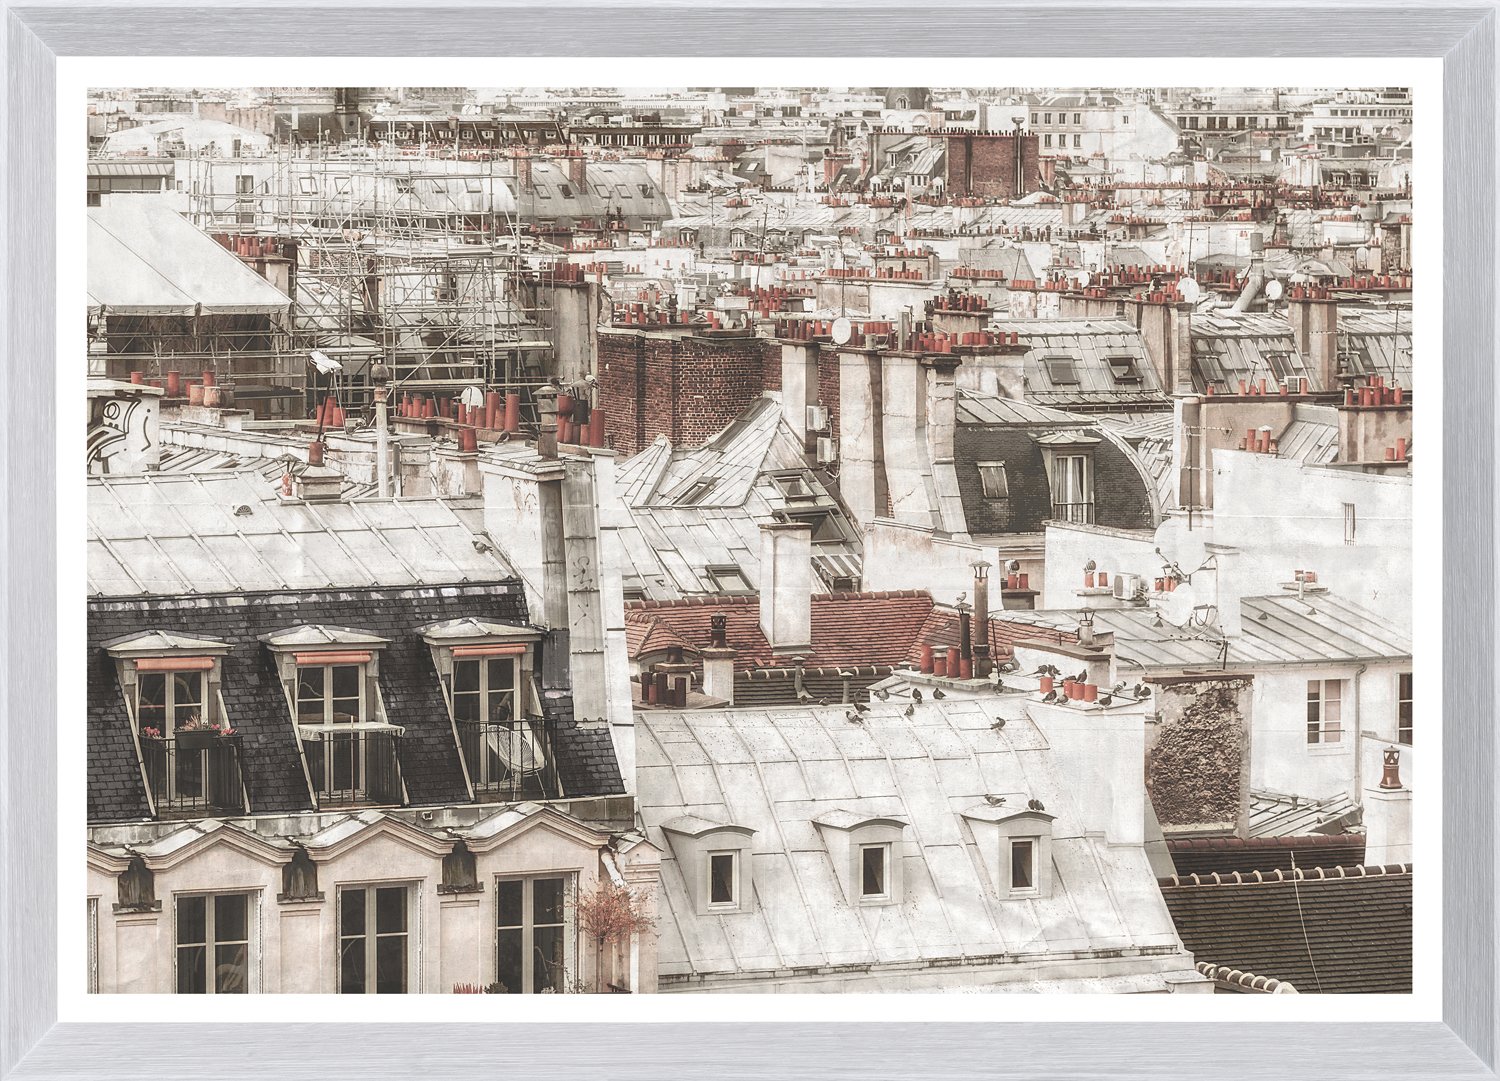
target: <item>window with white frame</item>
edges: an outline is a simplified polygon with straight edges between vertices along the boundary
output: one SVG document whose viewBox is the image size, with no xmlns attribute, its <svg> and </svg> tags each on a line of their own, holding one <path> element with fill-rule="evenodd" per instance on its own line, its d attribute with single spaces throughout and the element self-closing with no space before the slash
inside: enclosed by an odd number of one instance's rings
<svg viewBox="0 0 1500 1081">
<path fill-rule="evenodd" d="M 250 950 L 255 897 L 253 893 L 179 894 L 175 900 L 175 986 L 177 994 L 245 994 L 250 992 Z"/>
<path fill-rule="evenodd" d="M 345 994 L 400 994 L 408 992 L 411 948 L 411 886 L 403 884 L 339 887 L 338 932 L 338 992 Z"/>
<path fill-rule="evenodd" d="M 120 683 L 134 721 L 141 761 L 157 812 L 191 809 L 241 812 L 246 808 L 239 770 L 238 742 L 225 712 L 219 689 L 220 658 L 229 651 L 226 642 L 159 631 L 142 631 L 105 643 L 105 649 L 116 662 Z"/>
<path fill-rule="evenodd" d="M 1413 672 L 1398 673 L 1397 718 L 1397 742 L 1409 746 L 1413 743 Z"/>
<path fill-rule="evenodd" d="M 860 845 L 860 895 L 863 900 L 883 900 L 890 897 L 890 867 L 891 845 L 886 843 Z"/>
<path fill-rule="evenodd" d="M 707 886 L 708 908 L 716 908 L 738 910 L 740 906 L 740 855 L 739 851 L 708 852 L 706 867 L 708 879 Z"/>
<path fill-rule="evenodd" d="M 1307 684 L 1307 708 L 1306 741 L 1309 746 L 1339 744 L 1343 735 L 1342 710 L 1344 694 L 1344 680 L 1309 680 Z"/>
<path fill-rule="evenodd" d="M 387 723 L 378 684 L 378 652 L 388 640 L 349 628 L 320 625 L 304 625 L 260 637 L 275 656 L 312 785 L 319 802 L 359 802 L 400 803 L 405 800 L 397 755 L 397 740 L 403 730 Z"/>
<path fill-rule="evenodd" d="M 475 793 L 510 798 L 554 798 L 561 794 L 552 761 L 547 727 L 533 679 L 534 652 L 539 635 L 535 629 L 492 622 L 471 617 L 462 617 L 423 627 L 420 632 L 430 648 L 450 709 L 463 758 Z"/>
<path fill-rule="evenodd" d="M 1093 519 L 1093 500 L 1090 456 L 1085 454 L 1056 454 L 1052 466 L 1052 484 L 1053 518 L 1060 521 L 1083 523 L 1091 523 Z"/>
<path fill-rule="evenodd" d="M 572 875 L 554 875 L 497 879 L 497 911 L 496 982 L 509 994 L 565 993 L 571 987 L 575 972 L 573 912 L 572 896 L 574 883 Z"/>
</svg>

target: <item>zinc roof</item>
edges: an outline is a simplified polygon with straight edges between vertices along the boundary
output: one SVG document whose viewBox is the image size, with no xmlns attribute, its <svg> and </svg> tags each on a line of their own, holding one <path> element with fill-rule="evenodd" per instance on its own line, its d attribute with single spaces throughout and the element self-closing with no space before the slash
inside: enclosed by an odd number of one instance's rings
<svg viewBox="0 0 1500 1081">
<path fill-rule="evenodd" d="M 1241 599 L 1242 634 L 1225 642 L 1215 629 L 1180 627 L 1161 620 L 1155 607 L 1102 609 L 1094 613 L 1096 632 L 1114 632 L 1117 658 L 1152 673 L 1191 668 L 1253 669 L 1283 665 L 1336 664 L 1410 658 L 1412 640 L 1375 613 L 1331 593 L 1306 593 L 1302 598 L 1289 591 L 1283 594 L 1247 597 Z M 1040 627 L 1077 629 L 1077 612 L 1046 610 L 1006 612 L 1006 619 L 1013 623 L 1032 623 Z"/>
<path fill-rule="evenodd" d="M 847 707 L 638 713 L 638 797 L 648 837 L 663 850 L 659 964 L 662 975 L 773 974 L 804 966 L 897 964 L 920 967 L 953 959 L 1038 960 L 1060 951 L 1154 948 L 1175 957 L 1175 933 L 1141 845 L 1113 845 L 1081 829 L 1070 783 L 1056 769 L 1044 735 L 1018 700 L 923 701 L 908 719 L 904 705 L 874 703 L 857 726 L 846 719 Z M 1052 851 L 1058 884 L 1049 898 L 997 900 L 964 812 L 985 803 L 986 795 L 1004 795 L 1014 807 L 1039 798 L 1054 815 Z M 681 814 L 751 828 L 753 911 L 732 916 L 697 915 L 677 852 L 661 825 Z M 899 848 L 904 904 L 872 908 L 849 905 L 815 820 L 834 812 L 897 818 L 909 823 Z"/>
<path fill-rule="evenodd" d="M 406 498 L 318 503 L 281 503 L 255 471 L 90 478 L 87 527 L 88 590 L 93 596 L 174 595 L 499 581 L 514 578 L 514 571 L 491 545 L 475 546 L 478 535 L 461 517 L 455 500 Z"/>
</svg>

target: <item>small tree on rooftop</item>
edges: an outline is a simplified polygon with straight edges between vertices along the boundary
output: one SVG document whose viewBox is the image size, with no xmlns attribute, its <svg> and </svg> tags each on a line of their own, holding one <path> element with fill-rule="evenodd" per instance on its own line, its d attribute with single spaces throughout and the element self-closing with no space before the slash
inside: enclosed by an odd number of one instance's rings
<svg viewBox="0 0 1500 1081">
<path fill-rule="evenodd" d="M 580 928 L 593 939 L 596 951 L 596 990 L 603 990 L 602 957 L 606 946 L 655 929 L 655 921 L 649 914 L 649 908 L 646 898 L 626 887 L 607 880 L 601 880 L 592 891 L 580 893 L 577 902 L 577 911 Z"/>
</svg>

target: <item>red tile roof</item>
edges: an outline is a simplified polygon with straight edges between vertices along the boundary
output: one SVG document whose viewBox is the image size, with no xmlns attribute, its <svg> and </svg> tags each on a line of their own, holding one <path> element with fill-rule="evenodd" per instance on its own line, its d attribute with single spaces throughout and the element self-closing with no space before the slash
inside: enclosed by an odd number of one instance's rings
<svg viewBox="0 0 1500 1081">
<path fill-rule="evenodd" d="M 671 623 L 647 614 L 626 610 L 625 629 L 629 655 L 634 658 L 650 653 L 665 651 L 674 646 L 681 647 L 686 653 L 695 654 L 699 651 L 693 644 L 681 635 Z"/>
<path fill-rule="evenodd" d="M 997 660 L 1008 658 L 1013 652 L 1011 644 L 1017 641 L 1037 640 L 1043 638 L 1056 639 L 1059 644 L 1077 642 L 1077 633 L 1060 632 L 1030 624 L 1015 623 L 999 618 L 990 618 L 991 656 Z M 920 645 L 930 644 L 937 648 L 957 647 L 960 643 L 960 628 L 957 611 L 951 609 L 934 607 L 906 659 L 913 664 L 920 663 Z"/>
<path fill-rule="evenodd" d="M 919 591 L 840 593 L 813 596 L 811 606 L 812 653 L 803 660 L 807 667 L 896 666 L 911 658 L 934 605 L 929 593 Z M 726 616 L 726 643 L 737 652 L 736 669 L 742 671 L 755 667 L 779 667 L 788 663 L 785 656 L 774 656 L 759 624 L 759 598 L 738 596 L 631 602 L 626 611 L 627 637 L 632 657 L 639 656 L 647 631 L 631 629 L 651 622 L 665 626 L 686 642 L 701 649 L 710 645 L 710 617 L 718 613 Z"/>
</svg>

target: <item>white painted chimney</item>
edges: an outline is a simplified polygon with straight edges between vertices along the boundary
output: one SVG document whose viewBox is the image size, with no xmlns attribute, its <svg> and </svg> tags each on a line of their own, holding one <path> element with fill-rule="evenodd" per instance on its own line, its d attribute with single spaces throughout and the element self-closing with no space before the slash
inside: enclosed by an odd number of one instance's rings
<svg viewBox="0 0 1500 1081">
<path fill-rule="evenodd" d="M 1220 545 L 1208 544 L 1205 551 L 1213 557 L 1213 601 L 1217 614 L 1218 627 L 1227 638 L 1237 638 L 1242 632 L 1241 599 L 1244 591 L 1242 576 L 1239 565 L 1240 553 L 1238 549 Z"/>
<path fill-rule="evenodd" d="M 762 524 L 762 545 L 760 595 L 760 626 L 775 653 L 809 653 L 811 649 L 811 600 L 813 579 L 811 561 L 811 524 L 797 522 L 782 523 Z"/>
</svg>

